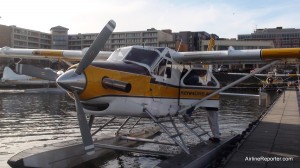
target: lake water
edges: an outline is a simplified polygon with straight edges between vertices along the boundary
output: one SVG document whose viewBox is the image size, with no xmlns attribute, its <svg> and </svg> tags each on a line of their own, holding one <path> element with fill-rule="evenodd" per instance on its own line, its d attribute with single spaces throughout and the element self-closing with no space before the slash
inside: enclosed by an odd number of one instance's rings
<svg viewBox="0 0 300 168">
<path fill-rule="evenodd" d="M 54 91 L 47 92 L 46 90 L 25 92 L 22 90 L 0 90 L 0 168 L 10 167 L 6 162 L 11 157 L 21 151 L 36 146 L 40 146 L 52 143 L 79 138 L 80 134 L 77 122 L 74 101 L 67 96 L 64 92 Z M 219 117 L 222 136 L 232 133 L 240 133 L 247 127 L 249 123 L 255 120 L 263 110 L 263 106 L 258 106 L 258 98 L 230 96 L 221 96 Z M 95 167 L 127 168 L 136 167 L 152 167 L 160 162 L 162 158 L 146 156 L 136 154 L 132 155 L 124 155 L 118 154 L 107 160 L 100 160 L 93 163 Z M 201 110 L 195 113 L 196 121 L 202 125 L 204 129 L 209 130 L 206 118 L 206 112 Z M 105 131 L 112 134 L 116 131 L 117 125 L 123 120 L 119 120 L 119 123 L 109 127 Z M 150 149 L 161 148 L 153 144 L 147 144 L 139 147 L 145 149 Z M 197 139 L 191 137 L 187 137 L 191 143 L 197 143 Z M 98 119 L 100 123 L 108 120 L 108 118 Z M 166 135 L 161 134 L 158 138 L 163 140 Z M 166 149 L 167 151 L 174 149 Z"/>
</svg>

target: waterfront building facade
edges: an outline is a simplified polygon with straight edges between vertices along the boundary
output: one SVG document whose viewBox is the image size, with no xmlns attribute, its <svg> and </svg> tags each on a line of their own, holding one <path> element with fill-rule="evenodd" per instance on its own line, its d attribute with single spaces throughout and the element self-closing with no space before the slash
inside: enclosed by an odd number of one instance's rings
<svg viewBox="0 0 300 168">
<path fill-rule="evenodd" d="M 31 49 L 38 48 L 43 48 L 50 49 L 51 47 L 51 34 L 28 29 L 26 29 L 14 26 L 10 26 L 0 25 L 0 47 L 7 46 L 15 48 L 33 48 Z"/>
<path fill-rule="evenodd" d="M 45 33 L 33 30 L 21 28 L 21 27 L 0 25 L 0 47 L 6 46 L 16 48 L 32 48 L 30 49 L 38 48 L 49 49 L 80 50 L 84 48 L 89 47 L 98 34 L 99 33 L 72 34 L 68 34 L 69 29 L 61 26 L 52 27 L 50 30 L 50 33 Z M 106 42 L 104 50 L 112 51 L 118 48 L 133 45 L 143 45 L 157 47 L 166 47 L 175 48 L 175 43 L 173 39 L 173 35 L 171 30 L 157 30 L 152 28 L 144 31 L 113 32 L 108 41 Z"/>
<path fill-rule="evenodd" d="M 51 48 L 54 49 L 58 49 L 65 50 L 69 49 L 68 46 L 68 30 L 70 29 L 60 26 L 55 26 L 57 27 L 53 27 L 50 29 L 51 33 L 50 32 L 51 36 Z"/>
<path fill-rule="evenodd" d="M 220 40 L 215 40 L 215 50 L 228 50 L 228 49 L 230 46 L 237 50 L 250 49 L 259 49 L 270 48 L 274 48 L 275 46 L 272 40 L 260 41 L 262 40 L 243 41 L 245 40 L 227 39 L 218 39 Z M 201 50 L 207 50 L 209 40 L 202 40 L 201 46 Z"/>
<path fill-rule="evenodd" d="M 137 31 L 117 32 L 113 32 L 111 36 L 109 38 L 105 45 L 104 50 L 108 51 L 112 51 L 118 48 L 127 46 L 136 45 L 143 45 L 156 47 L 163 46 L 174 46 L 174 44 L 172 44 L 173 38 L 171 31 L 157 30 L 153 28 L 152 29 L 148 29 L 145 31 Z M 88 34 L 83 34 L 69 35 L 68 37 L 69 45 L 69 49 L 72 50 L 79 50 L 90 46 L 94 39 L 97 37 L 98 33 L 86 33 Z"/>
<path fill-rule="evenodd" d="M 244 34 L 238 35 L 238 39 L 241 40 L 251 41 L 252 40 L 272 40 L 274 44 L 275 48 L 291 48 L 300 47 L 300 29 L 276 27 L 276 28 L 255 29 L 254 33 L 248 34 Z"/>
<path fill-rule="evenodd" d="M 202 40 L 208 40 L 212 37 L 212 35 L 204 31 L 193 32 L 189 31 L 180 31 L 182 32 L 174 33 L 173 34 L 173 38 L 176 43 L 177 41 L 177 48 L 179 47 L 178 45 L 184 45 L 181 47 L 185 48 L 182 50 L 189 51 L 200 51 L 201 49 L 201 44 Z M 218 39 L 218 36 L 214 35 L 216 36 L 213 36 L 215 39 Z M 187 46 L 184 46 L 185 45 Z"/>
</svg>

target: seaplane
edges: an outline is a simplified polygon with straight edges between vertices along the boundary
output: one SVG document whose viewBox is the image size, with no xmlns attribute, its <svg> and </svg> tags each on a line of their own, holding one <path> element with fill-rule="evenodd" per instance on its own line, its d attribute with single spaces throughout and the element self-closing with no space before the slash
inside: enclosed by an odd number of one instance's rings
<svg viewBox="0 0 300 168">
<path fill-rule="evenodd" d="M 267 89 L 271 90 L 278 89 L 283 87 L 296 86 L 298 82 L 300 75 L 300 74 L 295 73 L 287 74 L 283 73 L 279 73 L 272 71 L 265 73 L 261 73 L 253 75 L 253 79 L 250 81 L 244 81 L 246 82 L 241 85 L 246 85 L 260 87 L 263 89 Z M 250 73 L 239 73 L 229 72 L 225 74 L 219 74 L 218 75 L 220 78 L 220 75 L 226 75 L 227 77 L 234 78 L 229 81 L 223 81 L 223 84 L 225 84 L 237 78 L 239 78 L 247 75 Z M 298 63 L 293 63 L 296 64 Z"/>
<path fill-rule="evenodd" d="M 168 129 L 160 120 L 167 119 L 173 123 L 174 128 L 176 128 L 173 117 L 184 115 L 187 110 L 195 109 L 203 107 L 215 108 L 219 108 L 219 98 L 221 92 L 258 73 L 280 62 L 293 61 L 300 58 L 300 48 L 286 48 L 241 50 L 207 51 L 179 52 L 166 47 L 134 46 L 130 46 L 119 48 L 112 52 L 101 51 L 112 33 L 117 24 L 111 19 L 105 26 L 88 49 L 84 51 L 58 50 L 44 49 L 23 49 L 4 47 L 0 49 L 0 57 L 42 59 L 80 59 L 80 63 L 70 66 L 68 70 L 60 75 L 47 73 L 40 69 L 38 76 L 45 79 L 56 81 L 57 85 L 66 91 L 75 101 L 77 116 L 83 144 L 86 154 L 91 155 L 95 152 L 95 146 L 90 129 L 92 125 L 94 117 L 113 116 L 146 117 L 158 124 L 162 130 L 168 134 L 169 136 L 184 152 L 189 153 L 189 149 L 185 144 L 179 133 L 173 136 Z M 210 70 L 202 65 L 217 64 L 224 64 L 227 63 L 233 64 L 248 63 L 260 63 L 265 65 L 224 87 L 220 87 L 219 83 Z M 22 73 L 31 76 L 37 76 L 37 71 L 25 65 L 16 65 L 21 69 Z M 192 76 L 196 75 L 199 80 L 195 83 L 192 83 Z M 105 61 L 94 61 L 95 58 L 105 58 Z"/>
<path fill-rule="evenodd" d="M 3 71 L 3 73 L 2 77 L 0 81 L 0 86 L 3 87 L 16 87 L 14 86 L 23 87 L 36 87 L 55 86 L 55 81 L 51 81 L 30 76 L 15 73 L 10 67 L 6 66 Z M 51 70 L 49 71 L 54 71 L 50 69 L 43 69 L 44 72 Z M 50 73 L 53 74 L 53 72 Z"/>
</svg>

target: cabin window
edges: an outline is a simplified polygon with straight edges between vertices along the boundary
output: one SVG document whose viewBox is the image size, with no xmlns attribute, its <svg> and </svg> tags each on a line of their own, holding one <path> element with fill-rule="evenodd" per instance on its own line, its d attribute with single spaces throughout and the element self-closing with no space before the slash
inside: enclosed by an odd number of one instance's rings
<svg viewBox="0 0 300 168">
<path fill-rule="evenodd" d="M 187 75 L 183 81 L 183 82 L 185 85 L 196 86 L 215 86 L 218 84 L 211 78 L 210 80 L 208 76 L 207 70 L 203 69 L 194 69 L 196 70 L 191 70 L 188 75 Z"/>
<path fill-rule="evenodd" d="M 151 50 L 146 50 L 142 49 L 132 48 L 132 49 L 127 55 L 125 59 L 126 60 L 131 61 L 148 65 L 150 68 L 152 65 L 160 55 L 159 54 L 158 52 Z"/>
</svg>

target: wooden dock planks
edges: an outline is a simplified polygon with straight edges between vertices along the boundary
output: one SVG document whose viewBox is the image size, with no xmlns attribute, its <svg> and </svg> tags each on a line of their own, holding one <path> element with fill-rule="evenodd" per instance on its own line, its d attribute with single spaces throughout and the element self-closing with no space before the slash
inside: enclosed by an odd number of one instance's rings
<svg viewBox="0 0 300 168">
<path fill-rule="evenodd" d="M 294 90 L 287 90 L 275 103 L 268 112 L 255 129 L 247 138 L 238 150 L 238 151 L 234 153 L 229 162 L 228 161 L 224 168 L 252 167 L 263 168 L 272 168 L 270 167 L 283 168 L 289 167 L 292 168 L 296 168 L 300 167 L 300 113 L 299 109 L 300 103 L 300 99 L 299 92 Z"/>
</svg>

